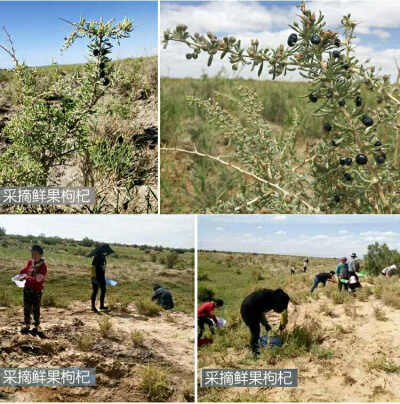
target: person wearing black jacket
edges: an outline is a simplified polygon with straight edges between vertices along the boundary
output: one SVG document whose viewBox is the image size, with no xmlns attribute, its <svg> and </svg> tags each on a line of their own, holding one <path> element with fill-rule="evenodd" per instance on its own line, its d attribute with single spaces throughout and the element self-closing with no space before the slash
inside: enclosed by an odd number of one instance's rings
<svg viewBox="0 0 400 404">
<path fill-rule="evenodd" d="M 96 306 L 96 299 L 99 288 L 101 290 L 100 295 L 100 310 L 106 310 L 109 308 L 105 306 L 106 284 L 105 272 L 107 263 L 106 256 L 114 252 L 108 244 L 103 244 L 96 248 L 90 255 L 94 257 L 92 263 L 92 284 L 91 307 L 93 312 L 98 313 Z"/>
<path fill-rule="evenodd" d="M 310 291 L 310 293 L 314 293 L 313 292 L 318 286 L 321 282 L 324 286 L 325 287 L 326 286 L 326 282 L 329 281 L 334 282 L 334 278 L 335 272 L 333 271 L 328 272 L 330 273 L 321 273 L 317 274 L 314 278 L 314 282 L 312 287 Z"/>
<path fill-rule="evenodd" d="M 262 289 L 254 292 L 247 296 L 243 301 L 241 305 L 241 315 L 243 320 L 249 329 L 251 334 L 250 343 L 252 351 L 256 356 L 260 354 L 259 348 L 260 328 L 260 323 L 264 326 L 267 332 L 271 330 L 271 328 L 265 316 L 268 311 L 272 310 L 278 313 L 282 313 L 287 309 L 290 298 L 282 289 L 273 290 L 267 289 Z M 280 331 L 284 328 L 283 324 L 280 325 Z"/>
</svg>

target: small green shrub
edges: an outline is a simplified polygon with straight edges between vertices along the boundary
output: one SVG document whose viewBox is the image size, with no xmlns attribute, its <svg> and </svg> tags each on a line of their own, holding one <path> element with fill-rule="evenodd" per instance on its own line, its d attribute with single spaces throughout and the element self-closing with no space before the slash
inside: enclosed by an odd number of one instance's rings
<svg viewBox="0 0 400 404">
<path fill-rule="evenodd" d="M 157 316 L 160 315 L 161 307 L 152 301 L 143 298 L 141 299 L 140 299 L 135 302 L 136 308 L 139 314 L 145 315 L 151 317 Z"/>
<path fill-rule="evenodd" d="M 154 402 L 165 402 L 172 395 L 173 391 L 167 372 L 162 369 L 154 365 L 150 365 L 143 368 L 139 371 L 139 375 L 140 379 L 139 387 L 149 401 Z"/>
<path fill-rule="evenodd" d="M 102 337 L 106 338 L 110 338 L 113 334 L 113 328 L 112 323 L 109 317 L 105 317 L 99 320 L 98 319 L 99 330 Z"/>
<path fill-rule="evenodd" d="M 166 262 L 167 268 L 171 268 L 171 269 L 175 267 L 178 261 L 179 255 L 176 251 L 172 251 L 168 253 L 166 257 Z"/>
<path fill-rule="evenodd" d="M 198 288 L 198 297 L 199 301 L 204 302 L 208 301 L 213 300 L 215 296 L 215 291 L 210 288 L 202 286 Z"/>
</svg>

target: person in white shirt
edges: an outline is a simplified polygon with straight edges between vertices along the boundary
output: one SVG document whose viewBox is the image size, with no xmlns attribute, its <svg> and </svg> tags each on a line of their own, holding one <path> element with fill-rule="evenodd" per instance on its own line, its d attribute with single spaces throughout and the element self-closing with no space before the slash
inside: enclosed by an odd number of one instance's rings
<svg viewBox="0 0 400 404">
<path fill-rule="evenodd" d="M 385 278 L 390 278 L 397 270 L 397 266 L 394 264 L 388 267 L 386 267 L 382 270 L 382 274 L 387 277 Z"/>
</svg>

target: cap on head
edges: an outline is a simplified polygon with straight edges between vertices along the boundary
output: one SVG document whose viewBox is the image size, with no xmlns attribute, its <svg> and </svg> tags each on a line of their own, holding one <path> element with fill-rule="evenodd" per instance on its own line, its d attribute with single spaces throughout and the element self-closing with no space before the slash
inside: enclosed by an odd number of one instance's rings
<svg viewBox="0 0 400 404">
<path fill-rule="evenodd" d="M 394 263 L 391 267 L 391 269 L 397 269 L 396 263 L 395 265 Z"/>
<path fill-rule="evenodd" d="M 352 258 L 356 258 L 357 256 L 357 254 L 356 253 L 352 253 L 351 256 Z"/>
<path fill-rule="evenodd" d="M 217 307 L 222 307 L 224 305 L 224 301 L 221 299 L 217 299 L 216 298 L 215 303 Z"/>
<path fill-rule="evenodd" d="M 43 255 L 43 251 L 44 252 L 42 247 L 39 245 L 33 245 L 31 249 L 31 252 L 36 252 L 40 254 L 41 255 Z"/>
<path fill-rule="evenodd" d="M 158 284 L 154 284 L 153 289 L 155 291 L 160 288 L 162 287 Z"/>
</svg>

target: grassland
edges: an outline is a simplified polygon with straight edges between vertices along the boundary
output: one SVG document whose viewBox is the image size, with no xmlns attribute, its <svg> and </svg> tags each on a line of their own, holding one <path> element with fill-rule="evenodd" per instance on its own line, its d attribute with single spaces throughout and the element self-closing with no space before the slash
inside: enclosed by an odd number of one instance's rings
<svg viewBox="0 0 400 404">
<path fill-rule="evenodd" d="M 309 272 L 302 273 L 302 264 L 304 257 L 213 252 L 200 252 L 198 282 L 200 303 L 210 293 L 225 300 L 225 305 L 215 313 L 227 320 L 227 326 L 218 330 L 213 343 L 199 349 L 198 368 L 267 368 L 296 368 L 300 371 L 298 388 L 199 388 L 199 401 L 285 402 L 290 401 L 314 402 L 323 401 L 398 401 L 400 384 L 400 358 L 398 354 L 400 329 L 399 291 L 400 281 L 398 276 L 390 280 L 369 276 L 362 280 L 363 288 L 353 297 L 346 292 L 339 293 L 336 284 L 328 282 L 325 288 L 321 286 L 310 296 L 310 291 L 315 273 L 335 270 L 337 259 L 311 258 Z M 249 332 L 240 317 L 240 304 L 247 295 L 256 289 L 264 287 L 273 289 L 279 287 L 286 291 L 294 302 L 289 305 L 289 323 L 287 329 L 281 336 L 284 342 L 283 347 L 271 349 L 264 348 L 258 361 L 253 358 L 249 345 Z M 279 315 L 268 312 L 267 317 L 273 329 L 273 335 L 279 335 Z M 290 272 L 291 264 L 296 267 L 297 273 L 291 277 Z"/>
<path fill-rule="evenodd" d="M 99 102 L 89 124 L 89 139 L 106 139 L 116 144 L 122 140 L 127 144 L 133 144 L 136 151 L 130 175 L 135 178 L 135 184 L 129 195 L 122 185 L 128 178 L 118 178 L 118 172 L 107 176 L 94 173 L 92 179 L 98 195 L 98 204 L 95 212 L 85 207 L 68 208 L 62 205 L 53 209 L 48 208 L 44 213 L 153 213 L 157 211 L 158 184 L 157 175 L 158 113 L 158 58 L 154 56 L 150 57 L 130 58 L 113 61 L 112 65 L 117 78 L 108 87 L 106 93 Z M 2 131 L 8 120 L 19 111 L 18 91 L 13 71 L 0 70 L 0 155 L 9 144 Z M 80 156 L 76 154 L 70 156 L 65 164 L 52 170 L 47 185 L 58 186 L 84 186 L 85 168 Z M 80 64 L 71 65 L 53 65 L 36 68 L 39 77 L 36 90 L 38 93 L 48 90 L 56 81 L 58 72 L 65 76 L 75 77 L 78 85 L 80 75 L 85 67 Z M 22 212 L 41 213 L 40 208 L 25 208 L 2 207 L 2 212 Z"/>
<path fill-rule="evenodd" d="M 245 79 L 228 79 L 221 76 L 210 78 L 205 75 L 199 79 L 182 79 L 162 78 L 160 99 L 161 105 L 161 145 L 165 147 L 177 147 L 192 150 L 195 146 L 198 151 L 217 156 L 231 156 L 232 152 L 229 139 L 226 135 L 212 125 L 201 110 L 188 104 L 187 97 L 192 96 L 201 99 L 215 98 L 219 94 L 223 94 L 218 99 L 222 107 L 226 108 L 234 115 L 242 117 L 244 112 L 240 111 L 233 95 L 235 87 L 242 86 L 250 88 L 257 96 L 263 106 L 262 117 L 269 122 L 274 133 L 283 136 L 292 123 L 296 112 L 300 118 L 300 124 L 296 132 L 297 145 L 299 153 L 303 153 L 306 139 L 314 141 L 323 136 L 321 119 L 312 115 L 314 106 L 307 102 L 308 86 L 306 82 L 265 81 Z M 161 212 L 196 213 L 205 213 L 215 206 L 219 200 L 226 201 L 250 181 L 228 168 L 209 160 L 168 151 L 161 153 Z M 363 99 L 372 106 L 376 103 L 370 94 L 363 93 Z M 234 157 L 228 160 L 235 162 Z"/>
<path fill-rule="evenodd" d="M 0 295 L 0 365 L 11 367 L 95 367 L 97 374 L 97 387 L 93 389 L 63 389 L 0 388 L 0 401 L 190 401 L 193 396 L 193 261 L 193 252 L 186 250 L 173 251 L 168 249 L 145 246 L 112 245 L 115 253 L 108 258 L 106 277 L 119 281 L 116 287 L 108 287 L 106 302 L 111 311 L 96 315 L 90 311 L 90 296 L 91 290 L 90 273 L 91 259 L 86 256 L 94 247 L 90 240 L 80 241 L 41 237 L 9 236 L 0 237 L 0 281 L 3 285 Z M 22 323 L 22 291 L 11 282 L 11 277 L 16 274 L 30 256 L 30 246 L 37 241 L 43 245 L 49 270 L 42 298 L 42 328 L 49 339 L 41 340 L 36 337 L 19 335 Z M 171 311 L 162 310 L 151 302 L 152 285 L 156 282 L 169 288 L 174 296 L 175 308 Z M 172 268 L 168 264 L 170 254 L 178 257 Z"/>
</svg>

